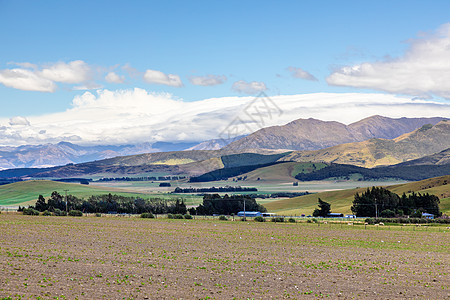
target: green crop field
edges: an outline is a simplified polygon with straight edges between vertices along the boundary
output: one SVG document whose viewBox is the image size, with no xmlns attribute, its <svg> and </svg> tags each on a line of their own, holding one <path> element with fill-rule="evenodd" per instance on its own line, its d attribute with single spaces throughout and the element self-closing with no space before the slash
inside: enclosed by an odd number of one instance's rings
<svg viewBox="0 0 450 300">
<path fill-rule="evenodd" d="M 53 191 L 57 191 L 62 195 L 66 194 L 64 190 L 68 190 L 67 193 L 80 198 L 87 198 L 92 195 L 100 195 L 110 193 L 130 197 L 140 197 L 145 199 L 150 198 L 161 198 L 165 199 L 182 198 L 186 199 L 186 204 L 189 205 L 197 204 L 201 202 L 201 197 L 189 195 L 174 195 L 161 192 L 156 192 L 144 191 L 136 189 L 131 189 L 121 188 L 114 186 L 97 186 L 66 183 L 44 180 L 35 180 L 31 181 L 27 181 L 14 183 L 0 186 L 0 206 L 23 205 L 27 205 L 34 204 L 40 194 L 45 197 L 49 197 Z"/>
</svg>

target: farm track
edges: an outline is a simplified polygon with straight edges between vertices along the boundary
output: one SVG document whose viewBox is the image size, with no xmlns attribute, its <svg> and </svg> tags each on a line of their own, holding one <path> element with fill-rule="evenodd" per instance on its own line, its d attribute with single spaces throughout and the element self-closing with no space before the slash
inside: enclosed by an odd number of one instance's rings
<svg viewBox="0 0 450 300">
<path fill-rule="evenodd" d="M 46 299 L 221 299 L 313 298 L 324 297 L 347 299 L 392 299 L 397 298 L 420 299 L 448 299 L 450 295 L 450 247 L 449 230 L 434 231 L 369 228 L 365 230 L 362 226 L 329 227 L 312 224 L 286 224 L 207 220 L 179 220 L 108 217 L 84 217 L 80 218 L 10 215 L 0 214 L 0 297 Z"/>
</svg>

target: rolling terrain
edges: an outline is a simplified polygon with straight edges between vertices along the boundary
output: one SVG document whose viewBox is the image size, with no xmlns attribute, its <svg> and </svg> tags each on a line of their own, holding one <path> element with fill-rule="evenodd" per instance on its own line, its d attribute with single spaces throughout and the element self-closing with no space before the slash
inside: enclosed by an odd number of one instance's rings
<svg viewBox="0 0 450 300">
<path fill-rule="evenodd" d="M 59 182 L 43 180 L 37 181 L 26 181 L 0 186 L 0 206 L 17 205 L 29 205 L 35 202 L 40 194 L 45 197 L 49 197 L 53 191 L 57 191 L 64 196 L 64 190 L 68 190 L 68 194 L 70 194 L 80 198 L 84 197 L 86 198 L 92 195 L 100 195 L 110 193 L 131 197 L 138 197 L 149 198 L 149 194 L 117 188 L 111 188 L 94 186 Z"/>
<path fill-rule="evenodd" d="M 410 160 L 416 159 L 442 151 L 450 147 L 450 121 L 442 121 L 433 126 L 426 125 L 410 133 L 405 134 L 392 140 L 384 139 L 372 139 L 356 143 L 349 143 L 314 151 L 295 151 L 281 159 L 284 161 L 301 161 L 322 162 L 346 164 L 370 168 L 378 166 L 398 164 Z"/>
<path fill-rule="evenodd" d="M 312 214 L 313 210 L 317 208 L 318 198 L 330 203 L 332 212 L 347 213 L 351 213 L 351 208 L 355 193 L 363 193 L 368 188 L 357 188 L 353 189 L 334 191 L 330 191 L 287 199 L 270 202 L 265 204 L 268 211 L 288 215 Z M 432 178 L 416 182 L 407 183 L 398 185 L 387 186 L 386 188 L 393 192 L 398 194 L 416 192 L 433 194 L 439 197 L 441 202 L 440 207 L 443 213 L 450 213 L 450 175 L 440 177 Z"/>
</svg>

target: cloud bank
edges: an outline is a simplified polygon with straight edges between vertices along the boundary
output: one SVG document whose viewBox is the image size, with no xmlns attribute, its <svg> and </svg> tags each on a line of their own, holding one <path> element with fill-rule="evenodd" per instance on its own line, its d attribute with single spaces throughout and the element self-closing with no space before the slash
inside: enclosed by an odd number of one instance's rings
<svg viewBox="0 0 450 300">
<path fill-rule="evenodd" d="M 450 99 L 450 23 L 442 25 L 434 34 L 429 34 L 413 40 L 409 42 L 409 48 L 402 57 L 374 62 L 368 62 L 351 66 L 344 67 L 331 74 L 326 80 L 331 85 L 373 89 L 391 93 L 409 95 L 421 97 L 427 97 L 438 96 Z"/>
<path fill-rule="evenodd" d="M 431 117 L 438 116 L 450 118 L 450 104 L 423 100 L 413 100 L 392 95 L 352 93 L 343 94 L 323 93 L 296 95 L 277 96 L 269 97 L 283 113 L 279 114 L 271 113 L 263 102 L 254 101 L 254 96 L 218 98 L 189 102 L 176 99 L 170 94 L 157 94 L 136 88 L 129 90 L 100 90 L 95 93 L 86 92 L 74 98 L 71 109 L 58 113 L 36 116 L 24 116 L 7 119 L 0 119 L 0 145 L 12 145 L 54 143 L 61 141 L 67 141 L 82 144 L 122 144 L 164 141 L 201 141 L 219 137 L 230 124 L 237 124 L 243 132 L 249 133 L 257 130 L 264 126 L 282 125 L 299 118 L 313 118 L 339 121 L 347 124 L 375 114 L 391 117 Z"/>
</svg>

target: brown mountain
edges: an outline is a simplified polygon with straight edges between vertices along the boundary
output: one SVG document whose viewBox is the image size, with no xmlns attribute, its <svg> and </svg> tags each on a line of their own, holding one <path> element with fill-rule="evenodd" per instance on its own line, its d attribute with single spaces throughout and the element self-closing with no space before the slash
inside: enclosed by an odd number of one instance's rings
<svg viewBox="0 0 450 300">
<path fill-rule="evenodd" d="M 323 149 L 312 151 L 295 151 L 281 159 L 284 161 L 301 161 L 324 162 L 330 162 L 342 164 L 348 164 L 370 168 L 383 165 L 392 165 L 416 159 L 442 151 L 450 147 L 450 121 L 444 120 L 435 125 L 425 125 L 420 128 L 392 140 L 384 139 L 371 139 L 361 142 L 343 144 Z"/>
<path fill-rule="evenodd" d="M 282 126 L 275 126 L 261 129 L 228 145 L 224 149 L 233 151 L 252 148 L 301 150 L 316 150 L 334 146 L 345 143 L 359 142 L 374 138 L 392 139 L 401 135 L 412 131 L 426 124 L 430 124 L 434 125 L 446 118 L 404 118 L 396 119 L 379 116 L 373 116 L 348 125 L 332 121 L 323 121 L 315 119 L 299 119 Z"/>
</svg>

